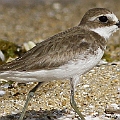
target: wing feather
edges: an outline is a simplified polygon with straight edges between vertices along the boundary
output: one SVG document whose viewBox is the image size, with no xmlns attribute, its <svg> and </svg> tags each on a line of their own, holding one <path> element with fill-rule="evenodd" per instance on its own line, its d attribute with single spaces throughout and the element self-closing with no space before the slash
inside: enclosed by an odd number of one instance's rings
<svg viewBox="0 0 120 120">
<path fill-rule="evenodd" d="M 91 45 L 92 44 L 94 44 L 94 41 L 92 42 L 85 39 L 86 38 L 86 34 L 84 30 L 80 30 L 82 29 L 79 27 L 75 27 L 73 28 L 67 30 L 67 31 L 59 33 L 39 43 L 33 48 L 24 54 L 23 56 L 1 66 L 0 67 L 0 71 L 16 70 L 21 71 L 28 71 L 40 69 L 53 69 L 67 63 L 69 61 L 76 58 L 79 55 L 85 52 Z"/>
</svg>

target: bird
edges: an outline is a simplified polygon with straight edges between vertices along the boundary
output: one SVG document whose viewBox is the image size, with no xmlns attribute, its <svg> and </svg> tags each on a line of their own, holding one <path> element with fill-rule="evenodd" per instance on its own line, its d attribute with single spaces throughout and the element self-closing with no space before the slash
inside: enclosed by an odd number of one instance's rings
<svg viewBox="0 0 120 120">
<path fill-rule="evenodd" d="M 107 42 L 110 36 L 120 28 L 120 22 L 114 13 L 109 10 L 105 8 L 90 8 L 85 14 L 78 25 L 56 34 L 39 43 L 20 57 L 10 62 L 4 64 L 0 66 L 0 78 L 17 82 L 38 82 L 38 84 L 31 89 L 28 94 L 26 102 L 24 106 L 20 117 L 19 120 L 23 120 L 28 104 L 30 100 L 33 96 L 38 87 L 39 87 L 44 83 L 48 81 L 57 80 L 70 80 L 70 103 L 75 112 L 79 115 L 80 120 L 85 120 L 85 118 L 78 108 L 74 98 L 75 88 L 78 83 L 80 80 L 80 76 L 86 73 L 96 66 L 101 59 L 104 54 L 105 49 L 106 51 Z"/>
</svg>

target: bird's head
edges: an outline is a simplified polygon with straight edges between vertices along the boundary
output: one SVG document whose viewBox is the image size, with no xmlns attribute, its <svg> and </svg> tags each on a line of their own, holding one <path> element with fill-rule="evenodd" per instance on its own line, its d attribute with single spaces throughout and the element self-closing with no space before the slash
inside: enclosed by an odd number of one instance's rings
<svg viewBox="0 0 120 120">
<path fill-rule="evenodd" d="M 83 27 L 85 29 L 91 30 L 97 33 L 101 36 L 105 38 L 106 39 L 108 39 L 110 36 L 111 35 L 115 32 L 120 28 L 120 22 L 114 13 L 105 8 L 93 8 L 86 12 L 81 21 L 79 25 Z"/>
</svg>

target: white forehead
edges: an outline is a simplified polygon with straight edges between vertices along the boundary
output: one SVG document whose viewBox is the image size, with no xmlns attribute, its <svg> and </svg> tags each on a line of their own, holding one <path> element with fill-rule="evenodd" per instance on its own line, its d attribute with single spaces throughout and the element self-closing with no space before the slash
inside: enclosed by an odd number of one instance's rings
<svg viewBox="0 0 120 120">
<path fill-rule="evenodd" d="M 110 20 L 116 22 L 118 22 L 118 19 L 114 13 L 110 13 L 112 14 L 103 14 L 96 16 L 90 18 L 89 21 L 93 21 L 97 18 L 101 16 L 105 16 Z"/>
</svg>

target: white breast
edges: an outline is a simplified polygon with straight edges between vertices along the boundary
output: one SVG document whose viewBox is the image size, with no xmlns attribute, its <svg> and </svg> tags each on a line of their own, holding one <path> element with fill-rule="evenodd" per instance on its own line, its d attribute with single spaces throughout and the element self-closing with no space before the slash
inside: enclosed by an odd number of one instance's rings
<svg viewBox="0 0 120 120">
<path fill-rule="evenodd" d="M 43 70 L 27 72 L 23 71 L 24 72 L 14 71 L 7 71 L 3 73 L 0 73 L 0 78 L 1 78 L 14 81 L 21 82 L 38 82 L 54 80 L 63 79 L 69 79 L 69 78 L 74 76 L 77 75 L 81 75 L 85 73 L 94 67 L 99 62 L 102 57 L 104 52 L 99 48 L 98 49 L 93 56 L 93 54 L 88 54 L 87 58 L 86 56 L 85 58 L 85 53 L 84 55 L 80 55 L 78 59 L 74 60 L 68 62 L 68 64 L 66 64 L 55 69 L 51 70 Z"/>
</svg>

